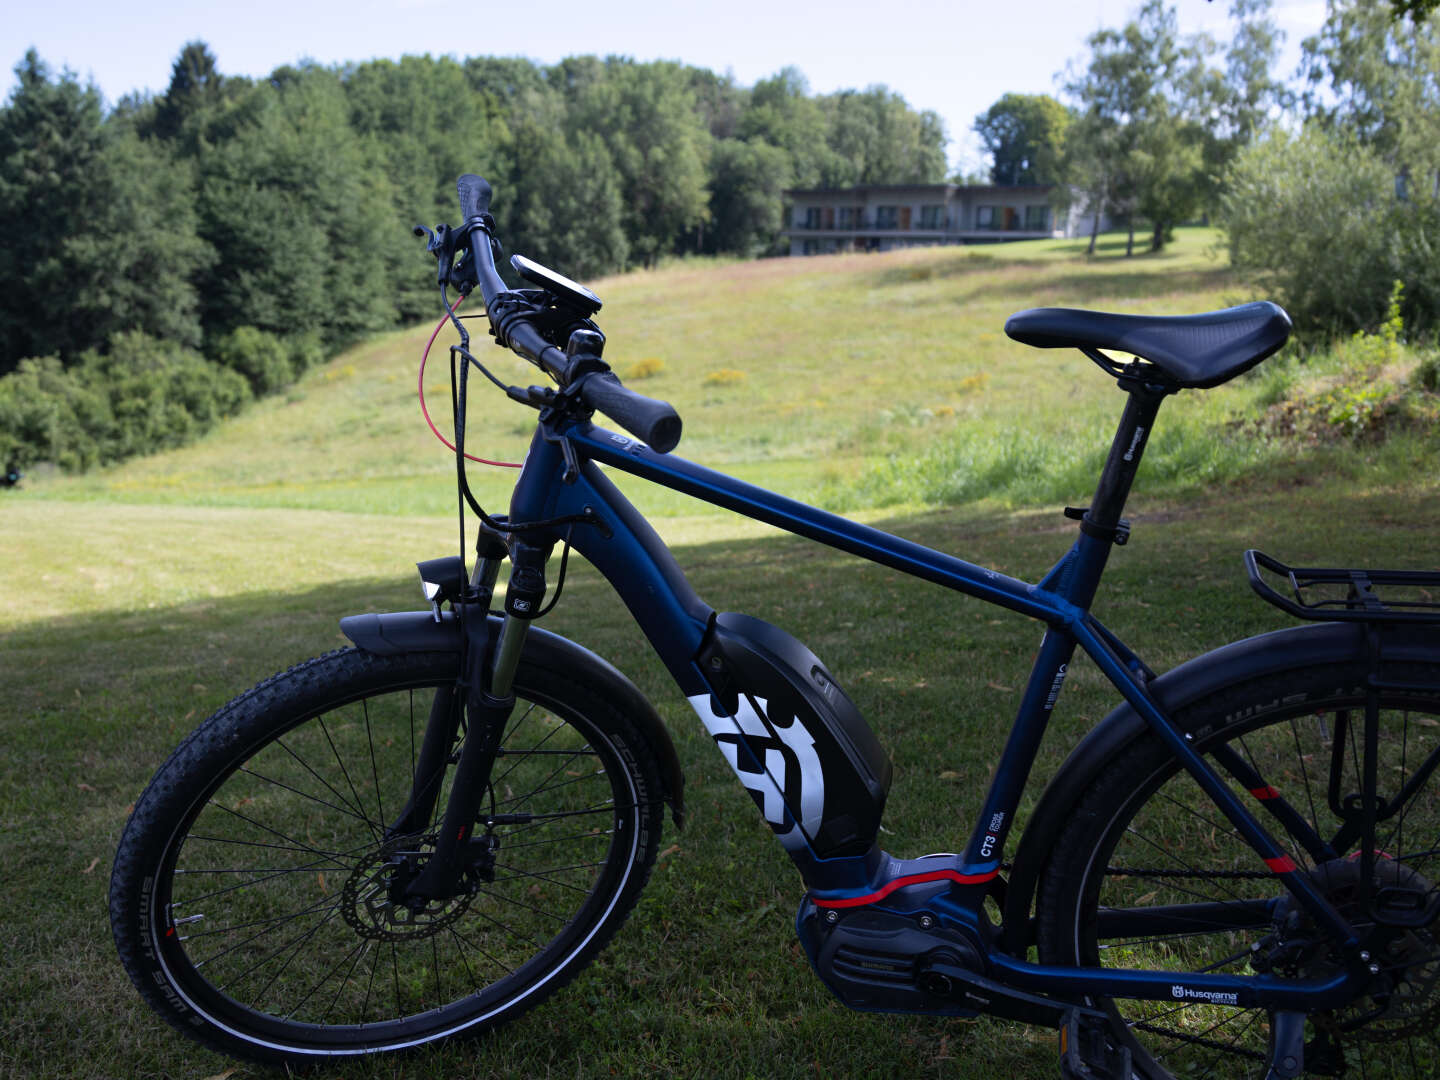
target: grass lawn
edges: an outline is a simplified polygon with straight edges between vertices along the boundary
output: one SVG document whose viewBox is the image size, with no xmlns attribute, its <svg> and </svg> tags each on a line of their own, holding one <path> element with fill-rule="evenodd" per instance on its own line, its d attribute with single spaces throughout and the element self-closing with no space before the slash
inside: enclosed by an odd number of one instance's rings
<svg viewBox="0 0 1440 1080">
<path fill-rule="evenodd" d="M 186 732 L 227 699 L 272 671 L 343 643 L 335 623 L 345 613 L 419 607 L 413 562 L 454 548 L 453 472 L 413 407 L 414 360 L 429 328 L 382 336 L 312 373 L 286 398 L 264 402 L 195 445 L 85 477 L 34 476 L 0 502 L 0 860 L 7 914 L 0 940 L 11 982 L 0 1010 L 0 1075 L 74 1077 L 261 1075 L 176 1037 L 145 1010 L 114 958 L 104 907 L 110 857 L 130 807 L 151 773 Z M 1149 312 L 1202 310 L 1243 298 L 1200 230 L 1160 257 L 1079 259 L 1074 242 L 715 265 L 686 263 L 598 283 L 615 368 L 657 360 L 635 388 L 674 401 L 687 425 L 680 452 L 796 496 L 821 501 L 915 540 L 1033 580 L 1041 576 L 1074 535 L 1058 504 L 1088 494 L 1080 470 L 1055 483 L 1024 473 L 1018 431 L 1036 431 L 1055 460 L 1108 438 L 1123 399 L 1082 356 L 1022 349 L 1001 333 L 1004 316 L 1025 305 L 1060 304 Z M 682 833 L 668 826 L 655 876 L 630 921 L 596 964 L 556 998 L 494 1037 L 398 1059 L 342 1065 L 327 1075 L 351 1077 L 552 1076 L 1054 1076 L 1054 1033 L 986 1020 L 974 1023 L 848 1013 L 812 975 L 791 930 L 801 883 L 720 756 L 599 575 L 574 561 L 562 604 L 545 622 L 615 662 L 654 700 L 671 730 L 686 772 L 690 820 Z M 883 842 L 902 857 L 955 848 L 966 837 L 1041 632 L 1029 622 L 663 493 L 638 496 L 707 602 L 783 625 L 823 658 L 865 714 L 897 766 Z M 1159 426 L 1189 433 L 1142 470 L 1130 511 L 1135 537 L 1115 555 L 1096 611 L 1158 671 L 1231 639 L 1286 624 L 1283 616 L 1249 595 L 1238 553 L 1254 545 L 1291 562 L 1435 567 L 1440 507 L 1434 439 L 1299 450 L 1225 425 L 1260 406 L 1267 384 L 1258 378 L 1168 404 Z M 1067 682 L 1037 773 L 1046 779 L 1115 698 L 1096 670 L 1082 661 Z M 995 495 L 948 505 L 905 478 L 969 474 L 990 464 Z M 501 457 L 523 454 L 526 413 L 503 405 L 475 441 Z M 939 456 L 944 448 L 1009 440 L 996 457 Z M 499 507 L 507 478 L 489 470 L 479 491 Z M 509 381 L 533 380 L 497 350 L 489 351 Z M 881 490 L 887 476 L 904 489 L 898 501 Z M 446 400 L 437 368 L 431 401 Z"/>
</svg>

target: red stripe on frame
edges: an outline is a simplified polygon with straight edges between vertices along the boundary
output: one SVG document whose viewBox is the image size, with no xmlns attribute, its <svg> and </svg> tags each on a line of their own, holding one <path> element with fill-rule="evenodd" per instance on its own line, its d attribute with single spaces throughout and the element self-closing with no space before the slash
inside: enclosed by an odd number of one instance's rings
<svg viewBox="0 0 1440 1080">
<path fill-rule="evenodd" d="M 859 896 L 836 899 L 813 898 L 818 908 L 845 908 L 861 906 L 879 901 L 893 892 L 906 886 L 944 880 L 949 880 L 962 884 L 978 884 L 991 880 L 998 875 L 998 868 L 982 874 L 964 874 L 951 870 L 943 870 L 906 876 L 894 879 L 875 892 Z"/>
<path fill-rule="evenodd" d="M 1250 793 L 1258 799 L 1263 801 L 1276 799 L 1280 797 L 1278 790 L 1271 786 L 1265 786 L 1257 788 L 1250 789 Z"/>
<path fill-rule="evenodd" d="M 1281 856 L 1277 858 L 1264 860 L 1268 866 L 1274 873 L 1284 873 L 1296 871 L 1297 867 L 1293 860 L 1288 856 Z"/>
</svg>

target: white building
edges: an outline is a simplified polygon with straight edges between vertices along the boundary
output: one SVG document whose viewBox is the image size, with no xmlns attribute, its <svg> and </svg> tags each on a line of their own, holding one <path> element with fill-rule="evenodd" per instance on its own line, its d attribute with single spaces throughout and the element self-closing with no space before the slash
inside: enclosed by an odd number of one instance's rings
<svg viewBox="0 0 1440 1080">
<path fill-rule="evenodd" d="M 1069 214 L 1053 205 L 1055 185 L 1018 185 L 870 185 L 843 189 L 797 189 L 785 191 L 787 210 L 784 235 L 788 238 L 791 256 L 856 251 L 885 251 L 904 247 L 941 244 L 984 243 L 1075 235 L 1067 229 Z"/>
</svg>

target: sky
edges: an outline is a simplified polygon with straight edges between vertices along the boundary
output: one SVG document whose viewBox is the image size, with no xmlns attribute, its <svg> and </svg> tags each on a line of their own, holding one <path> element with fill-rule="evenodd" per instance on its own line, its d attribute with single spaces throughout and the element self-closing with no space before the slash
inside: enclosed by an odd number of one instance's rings
<svg viewBox="0 0 1440 1080">
<path fill-rule="evenodd" d="M 408 54 L 524 56 L 546 65 L 576 54 L 625 55 L 640 60 L 673 59 L 727 74 L 746 87 L 790 64 L 802 70 L 813 94 L 885 84 L 918 109 L 933 109 L 947 122 L 951 166 L 976 171 L 983 163 L 972 121 L 1005 92 L 1061 94 L 1057 74 L 1086 56 L 1085 38 L 1101 27 L 1122 25 L 1138 8 L 1137 0 L 1035 0 L 1014 6 L 994 0 L 910 0 L 892 5 L 880 0 L 831 0 L 822 4 L 744 0 L 657 3 L 640 0 L 547 0 L 542 4 L 399 0 L 264 0 L 209 4 L 180 0 L 117 3 L 113 0 L 71 0 L 60 9 L 37 3 L 14 3 L 0 26 L 0 56 L 13 68 L 32 45 L 54 71 L 67 68 L 98 86 L 109 104 L 132 91 L 164 92 L 175 57 L 188 40 L 207 41 L 223 74 L 262 77 L 280 65 L 310 59 L 325 65 Z M 1300 41 L 1321 28 L 1325 0 L 1274 0 L 1274 16 L 1287 37 L 1278 75 L 1291 76 L 1298 61 Z M 1183 34 L 1205 31 L 1223 41 L 1228 37 L 1228 0 L 1172 0 Z"/>
</svg>

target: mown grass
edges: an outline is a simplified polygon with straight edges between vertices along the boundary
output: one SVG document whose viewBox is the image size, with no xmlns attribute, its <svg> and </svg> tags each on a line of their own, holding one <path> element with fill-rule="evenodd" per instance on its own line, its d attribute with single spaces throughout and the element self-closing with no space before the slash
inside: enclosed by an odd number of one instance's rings
<svg viewBox="0 0 1440 1080">
<path fill-rule="evenodd" d="M 381 337 L 307 377 L 290 399 L 267 402 L 195 446 L 84 478 L 32 478 L 0 507 L 0 844 L 7 992 L 0 1007 L 0 1075 L 72 1077 L 261 1075 L 189 1045 L 146 1012 L 114 959 L 105 914 L 105 888 L 115 840 L 145 780 L 194 723 L 265 674 L 342 643 L 335 621 L 348 612 L 418 607 L 412 561 L 453 550 L 452 472 L 413 412 L 412 374 L 418 331 Z M 1029 579 L 1039 578 L 1074 535 L 1057 506 L 1108 438 L 1121 398 L 1082 358 L 1021 350 L 998 331 L 1008 312 L 1037 302 L 1193 312 L 1239 298 L 1200 233 L 1159 259 L 1079 261 L 1063 243 L 705 267 L 686 264 L 601 284 L 612 360 L 660 359 L 640 388 L 676 402 L 687 421 L 686 452 L 795 495 L 820 495 L 902 535 Z M 688 828 L 662 840 L 663 858 L 632 920 L 590 971 L 543 1008 L 493 1038 L 384 1062 L 344 1064 L 330 1076 L 831 1076 L 1054 1075 L 1054 1034 L 986 1020 L 976 1024 L 847 1013 L 813 977 L 792 933 L 799 878 L 609 589 L 586 565 L 573 566 L 563 603 L 546 622 L 615 662 L 658 704 L 687 771 Z M 901 856 L 955 848 L 968 832 L 1040 635 L 1038 626 L 815 546 L 664 495 L 644 499 L 704 599 L 781 625 L 821 655 L 860 706 L 897 765 L 883 842 Z M 1296 562 L 1434 566 L 1440 511 L 1435 446 L 1421 437 L 1289 453 L 1203 474 L 1203 461 L 1165 450 L 1167 424 L 1223 444 L 1227 419 L 1274 393 L 1259 379 L 1167 406 L 1131 505 L 1135 539 L 1116 554 L 1096 611 L 1157 669 L 1285 619 L 1248 594 L 1237 555 L 1251 545 Z M 1095 669 L 1081 662 L 1068 683 L 1036 772 L 1043 781 L 1115 698 Z M 997 436 L 1010 469 L 973 488 L 911 487 L 894 505 L 880 478 L 903 486 L 930 454 L 956 476 Z M 497 411 L 485 444 L 500 455 L 523 453 L 523 411 Z M 746 379 L 705 387 L 705 374 L 743 369 Z M 1033 457 L 1065 477 L 1053 482 L 1020 466 Z M 489 475 L 482 491 L 498 504 L 506 477 Z"/>
</svg>

